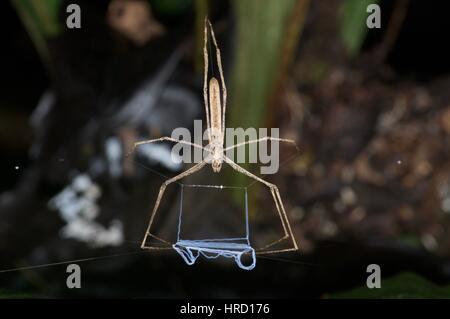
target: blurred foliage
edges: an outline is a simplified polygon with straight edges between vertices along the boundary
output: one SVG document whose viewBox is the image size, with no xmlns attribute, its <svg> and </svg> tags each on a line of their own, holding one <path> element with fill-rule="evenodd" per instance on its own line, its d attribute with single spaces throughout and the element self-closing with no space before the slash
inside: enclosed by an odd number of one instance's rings
<svg viewBox="0 0 450 319">
<path fill-rule="evenodd" d="M 32 26 L 36 28 L 38 32 L 47 37 L 56 36 L 61 30 L 58 17 L 59 11 L 61 4 L 61 0 L 42 0 L 38 1 L 28 0 L 11 0 L 20 16 L 23 20 L 27 27 Z"/>
<path fill-rule="evenodd" d="M 352 57 L 358 54 L 368 31 L 366 24 L 366 20 L 368 15 L 367 10 L 368 5 L 377 3 L 377 0 L 347 0 L 342 2 L 340 16 L 340 32 L 343 43 L 347 50 L 348 54 Z"/>
<path fill-rule="evenodd" d="M 57 35 L 62 31 L 59 19 L 59 12 L 62 1 L 60 0 L 41 0 L 37 1 L 33 0 L 11 0 L 17 12 L 33 42 L 41 58 L 47 67 L 50 68 L 50 62 L 48 48 L 47 49 L 46 39 Z"/>
<path fill-rule="evenodd" d="M 0 299 L 19 299 L 32 298 L 35 297 L 31 294 L 25 293 L 19 292 L 21 293 L 16 292 L 12 292 L 4 290 L 0 290 Z"/>
<path fill-rule="evenodd" d="M 204 66 L 203 63 L 203 47 L 204 43 L 203 39 L 204 33 L 204 25 L 205 17 L 208 16 L 208 0 L 195 0 L 195 9 L 196 13 L 195 28 L 196 50 L 195 55 L 195 67 L 198 73 L 202 75 Z"/>
<path fill-rule="evenodd" d="M 184 13 L 192 4 L 192 0 L 151 0 L 150 2 L 153 10 L 163 14 L 178 15 Z"/>
<path fill-rule="evenodd" d="M 332 294 L 327 297 L 331 298 L 365 298 L 369 299 L 380 298 L 398 299 L 415 298 L 450 298 L 450 286 L 440 287 L 413 273 L 403 273 L 391 278 L 382 280 L 381 284 L 381 288 L 370 289 L 365 286 L 362 286 L 349 291 Z"/>
<path fill-rule="evenodd" d="M 10 150 L 16 151 L 20 151 L 24 149 L 29 146 L 30 140 L 32 136 L 28 122 L 28 118 L 25 114 L 18 112 L 7 111 L 12 109 L 16 106 L 8 103 L 0 103 L 1 108 L 0 115 L 0 145 L 6 146 Z M 12 135 L 15 138 L 11 138 Z"/>
<path fill-rule="evenodd" d="M 232 106 L 229 112 L 229 127 L 261 127 L 268 104 L 268 100 L 273 91 L 273 86 L 277 77 L 282 51 L 286 38 L 287 23 L 297 0 L 272 1 L 268 0 L 255 0 L 241 1 L 235 0 L 234 5 L 237 22 L 237 33 L 235 59 L 232 75 L 232 86 L 230 98 Z"/>
<path fill-rule="evenodd" d="M 402 243 L 408 245 L 412 247 L 421 248 L 423 248 L 423 245 L 420 239 L 421 238 L 416 235 L 412 234 L 402 234 L 397 237 L 397 239 Z"/>
<path fill-rule="evenodd" d="M 280 1 L 260 0 L 237 1 L 233 1 L 235 11 L 237 27 L 237 35 L 235 43 L 235 60 L 231 74 L 230 107 L 227 111 L 228 115 L 227 127 L 260 128 L 271 122 L 269 109 L 274 100 L 279 85 L 283 80 L 287 69 L 292 59 L 298 43 L 300 32 L 304 23 L 309 0 L 286 0 Z M 242 177 L 237 176 L 238 181 L 233 183 L 238 185 Z"/>
</svg>

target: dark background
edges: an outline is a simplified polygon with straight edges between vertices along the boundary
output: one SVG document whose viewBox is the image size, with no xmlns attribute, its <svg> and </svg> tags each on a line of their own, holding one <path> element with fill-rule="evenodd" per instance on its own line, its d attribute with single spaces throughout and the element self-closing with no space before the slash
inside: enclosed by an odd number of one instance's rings
<svg viewBox="0 0 450 319">
<path fill-rule="evenodd" d="M 50 63 L 44 62 L 11 1 L 0 2 L 0 38 L 3 44 L 0 54 L 0 191 L 0 297 L 7 297 L 243 297 L 450 297 L 450 242 L 448 202 L 450 198 L 449 158 L 450 117 L 449 8 L 445 1 L 381 1 L 382 29 L 368 31 L 360 40 L 360 47 L 352 53 L 343 40 L 341 30 L 350 15 L 366 16 L 365 10 L 342 13 L 345 1 L 306 1 L 299 34 L 281 33 L 280 41 L 261 46 L 247 64 L 270 61 L 269 48 L 278 43 L 280 54 L 272 71 L 269 63 L 260 63 L 256 80 L 237 85 L 240 76 L 246 76 L 247 69 L 236 67 L 241 59 L 254 53 L 238 36 L 239 26 L 253 27 L 254 36 L 276 26 L 264 24 L 265 11 L 274 12 L 272 3 L 239 10 L 235 0 L 209 3 L 209 15 L 215 27 L 222 50 L 230 101 L 228 126 L 279 127 L 283 136 L 296 139 L 301 151 L 292 157 L 292 150 L 282 148 L 281 156 L 286 160 L 278 174 L 266 178 L 278 185 L 300 247 L 299 252 L 258 258 L 255 271 L 241 271 L 231 260 L 199 260 L 190 268 L 173 252 L 162 254 L 140 251 L 139 245 L 162 178 L 152 171 L 174 176 L 178 171 L 136 155 L 131 165 L 134 169 L 117 177 L 106 171 L 92 173 L 95 159 L 109 160 L 104 147 L 107 138 L 116 137 L 126 150 L 128 137 L 139 139 L 168 135 L 177 126 L 192 127 L 193 119 L 202 119 L 202 66 L 198 48 L 201 43 L 202 2 L 172 0 L 165 7 L 160 0 L 147 2 L 152 9 L 151 23 L 161 24 L 166 31 L 137 45 L 132 36 L 114 26 L 107 19 L 111 1 L 78 1 L 82 9 L 82 30 L 68 30 L 64 25 L 66 13 L 61 8 L 55 21 L 63 26 L 57 35 L 44 36 Z M 106 227 L 115 219 L 122 220 L 124 241 L 120 247 L 92 248 L 88 243 L 62 237 L 60 230 L 66 223 L 57 212 L 49 208 L 48 201 L 82 173 L 87 173 L 102 190 L 98 222 Z M 170 77 L 159 90 L 156 106 L 147 110 L 139 121 L 121 111 L 136 93 L 149 91 L 162 68 L 181 44 L 186 43 L 183 55 Z M 1 270 L 78 260 L 82 268 L 82 289 L 67 290 L 65 264 L 5 272 Z M 31 125 L 30 118 L 44 92 L 50 89 L 55 98 L 52 108 L 37 124 Z M 241 209 L 237 203 L 193 196 L 192 207 L 201 213 L 211 211 L 220 201 L 225 209 Z M 382 289 L 368 290 L 365 285 L 367 265 L 375 263 L 382 267 Z M 258 92 L 258 81 L 265 79 L 264 104 L 254 103 L 244 92 Z M 170 190 L 168 204 L 161 209 L 170 217 L 174 210 L 176 193 Z M 253 195 L 260 208 L 268 203 L 260 188 Z M 281 21 L 286 30 L 300 20 L 287 15 Z M 290 51 L 282 44 L 289 39 L 296 44 Z M 301 1 L 292 1 L 292 16 Z M 137 19 L 130 13 L 117 19 Z M 287 7 L 288 2 L 280 1 L 279 8 Z M 280 56 L 292 56 L 284 64 Z M 228 173 L 228 182 L 238 182 Z M 202 175 L 208 180 L 209 168 Z M 353 29 L 366 27 L 356 24 Z"/>
</svg>

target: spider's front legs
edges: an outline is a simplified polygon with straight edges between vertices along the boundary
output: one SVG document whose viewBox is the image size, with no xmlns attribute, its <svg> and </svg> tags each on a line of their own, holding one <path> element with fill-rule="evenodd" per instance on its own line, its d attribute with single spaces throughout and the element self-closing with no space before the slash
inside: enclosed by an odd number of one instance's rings
<svg viewBox="0 0 450 319">
<path fill-rule="evenodd" d="M 153 223 L 155 216 L 160 204 L 162 198 L 167 186 L 170 184 L 190 175 L 198 171 L 202 168 L 207 164 L 205 161 L 203 161 L 193 166 L 189 169 L 172 178 L 167 180 L 161 185 L 155 205 L 153 209 L 147 229 L 143 240 L 141 246 L 142 249 L 168 249 L 173 247 L 155 247 L 147 246 L 145 245 L 148 235 L 167 244 L 171 244 L 166 241 L 150 233 L 150 229 Z"/>
<path fill-rule="evenodd" d="M 271 193 L 276 205 L 277 211 L 279 215 L 283 228 L 284 232 L 284 236 L 270 243 L 261 249 L 264 249 L 270 247 L 290 237 L 293 244 L 293 248 L 281 249 L 257 252 L 257 254 L 265 254 L 285 252 L 290 251 L 294 251 L 298 250 L 298 246 L 294 236 L 281 199 L 278 188 L 275 184 L 270 183 L 246 170 L 234 162 L 226 156 L 224 156 L 224 161 L 237 171 L 252 178 L 261 183 L 265 185 L 270 189 Z"/>
</svg>

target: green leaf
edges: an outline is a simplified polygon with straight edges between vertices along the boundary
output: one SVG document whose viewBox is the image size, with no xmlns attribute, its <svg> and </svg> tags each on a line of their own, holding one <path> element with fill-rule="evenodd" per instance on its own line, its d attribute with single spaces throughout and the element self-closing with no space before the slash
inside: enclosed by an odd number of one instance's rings
<svg viewBox="0 0 450 319">
<path fill-rule="evenodd" d="M 450 298 L 450 286 L 441 287 L 413 273 L 403 273 L 391 278 L 381 280 L 381 288 L 376 288 L 370 289 L 365 286 L 359 287 L 349 291 L 336 293 L 326 296 L 329 298 L 359 298 L 376 299 L 385 298 L 394 299 L 417 298 Z"/>
<path fill-rule="evenodd" d="M 309 2 L 308 0 L 282 0 L 278 1 L 268 0 L 235 0 L 233 4 L 236 17 L 237 29 L 233 67 L 231 71 L 231 85 L 229 89 L 230 105 L 227 111 L 227 127 L 255 128 L 266 127 L 271 121 L 269 110 L 274 101 L 278 87 L 285 75 L 297 46 L 300 32 L 303 26 Z M 234 184 L 241 185 L 242 177 L 237 175 Z"/>
<path fill-rule="evenodd" d="M 235 58 L 235 62 L 232 73 L 231 101 L 229 123 L 233 127 L 259 127 L 263 120 L 268 101 L 275 78 L 283 42 L 286 20 L 290 13 L 295 1 L 291 0 L 278 1 L 266 0 L 249 0 L 243 1 L 235 0 L 234 5 L 237 18 L 237 36 Z"/>
<path fill-rule="evenodd" d="M 3 290 L 0 290 L 0 299 L 18 299 L 33 298 L 33 295 L 28 293 L 19 292 L 15 292 Z"/>
<path fill-rule="evenodd" d="M 46 40 L 51 37 L 57 36 L 61 32 L 62 28 L 59 21 L 59 12 L 61 4 L 61 0 L 11 0 L 11 1 L 24 25 L 36 48 L 41 58 L 48 68 L 51 69 L 49 54 Z"/>
<path fill-rule="evenodd" d="M 342 3 L 340 15 L 340 32 L 342 40 L 350 56 L 352 57 L 358 54 L 368 31 L 366 20 L 368 15 L 367 10 L 367 6 L 371 4 L 376 4 L 378 0 L 347 0 Z"/>
</svg>

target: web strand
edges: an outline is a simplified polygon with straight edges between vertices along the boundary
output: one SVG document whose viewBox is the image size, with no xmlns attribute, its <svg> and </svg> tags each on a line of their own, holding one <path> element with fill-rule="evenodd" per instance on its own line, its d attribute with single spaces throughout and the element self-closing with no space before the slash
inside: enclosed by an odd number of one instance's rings
<svg viewBox="0 0 450 319">
<path fill-rule="evenodd" d="M 321 266 L 321 264 L 311 263 L 294 260 L 287 259 L 283 258 L 272 257 L 262 256 L 257 256 L 257 258 L 260 258 L 270 260 L 283 262 L 285 263 L 296 264 L 304 266 L 317 267 Z"/>
<path fill-rule="evenodd" d="M 139 251 L 135 251 L 118 254 L 94 257 L 85 258 L 59 262 L 42 264 L 22 267 L 12 268 L 0 270 L 0 273 L 5 273 L 18 271 L 31 270 L 42 268 L 67 264 L 84 262 L 104 259 L 111 258 L 127 256 L 137 254 L 139 254 L 145 252 L 141 250 Z"/>
</svg>

